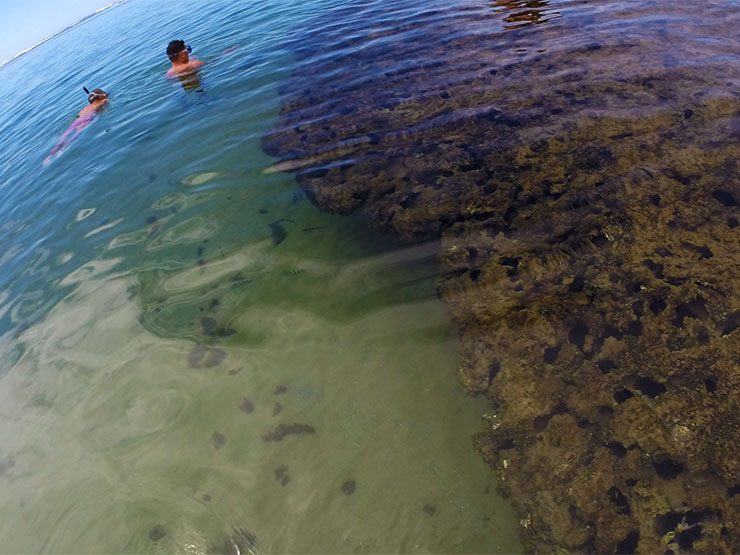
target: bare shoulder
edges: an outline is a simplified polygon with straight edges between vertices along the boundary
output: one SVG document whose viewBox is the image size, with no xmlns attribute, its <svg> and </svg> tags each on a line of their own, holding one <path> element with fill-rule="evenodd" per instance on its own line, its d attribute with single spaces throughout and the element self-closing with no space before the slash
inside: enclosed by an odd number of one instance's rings
<svg viewBox="0 0 740 555">
<path fill-rule="evenodd" d="M 83 118 L 88 117 L 96 112 L 95 111 L 91 106 L 86 106 L 78 113 L 77 118 Z"/>
</svg>

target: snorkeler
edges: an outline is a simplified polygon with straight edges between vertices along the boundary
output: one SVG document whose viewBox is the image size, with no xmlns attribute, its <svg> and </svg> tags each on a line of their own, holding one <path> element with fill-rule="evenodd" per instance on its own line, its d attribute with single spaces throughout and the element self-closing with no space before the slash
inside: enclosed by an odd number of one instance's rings
<svg viewBox="0 0 740 555">
<path fill-rule="evenodd" d="M 49 164 L 54 157 L 59 155 L 77 136 L 82 130 L 90 124 L 97 114 L 103 110 L 109 103 L 109 95 L 101 89 L 97 88 L 91 92 L 85 87 L 82 88 L 88 95 L 88 99 L 89 105 L 83 108 L 79 113 L 74 121 L 67 129 L 44 161 L 44 165 Z"/>
<path fill-rule="evenodd" d="M 197 72 L 205 63 L 201 61 L 190 57 L 192 48 L 182 40 L 174 40 L 169 43 L 166 52 L 168 57 L 171 62 L 171 66 L 167 72 L 166 77 L 171 79 L 178 78 L 185 89 L 192 89 L 200 86 L 200 82 L 197 76 Z"/>
</svg>

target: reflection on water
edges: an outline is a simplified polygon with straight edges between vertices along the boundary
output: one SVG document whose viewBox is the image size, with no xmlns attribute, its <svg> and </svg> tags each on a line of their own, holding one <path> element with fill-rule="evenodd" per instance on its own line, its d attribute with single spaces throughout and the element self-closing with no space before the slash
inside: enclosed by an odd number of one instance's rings
<svg viewBox="0 0 740 555">
<path fill-rule="evenodd" d="M 187 73 L 178 75 L 177 78 L 181 85 L 185 91 L 196 92 L 205 92 L 202 88 L 202 80 L 198 72 Z"/>
<path fill-rule="evenodd" d="M 160 275 L 114 273 L 119 260 L 89 263 L 69 276 L 75 291 L 18 339 L 33 346 L 2 383 L 3 413 L 17 417 L 2 420 L 4 501 L 8 515 L 3 531 L 10 551 L 147 551 L 153 548 L 217 553 L 225 541 L 269 552 L 379 552 L 391 544 L 404 551 L 510 551 L 518 547 L 507 531 L 512 519 L 492 504 L 491 481 L 469 448 L 469 437 L 459 427 L 475 430 L 476 412 L 448 374 L 436 374 L 432 367 L 455 367 L 455 338 L 426 278 L 421 285 L 411 285 L 431 269 L 427 260 L 434 245 L 420 245 L 336 264 L 289 250 L 270 254 L 285 270 L 267 268 L 250 248 L 233 250 L 221 261 L 174 270 L 156 269 Z M 202 326 L 203 319 L 213 318 L 235 330 L 225 338 Z M 420 289 L 399 305 L 394 289 L 406 286 Z M 361 244 L 335 245 L 323 252 L 357 251 Z M 227 268 L 237 268 L 254 281 L 235 282 Z M 329 295 L 335 297 L 335 308 L 322 306 Z M 306 272 L 287 272 L 299 262 Z M 293 218 L 308 216 L 308 209 L 292 213 Z M 254 298 L 239 294 L 244 289 L 254 290 Z M 344 304 L 351 313 L 337 319 Z M 195 343 L 173 337 L 191 335 Z M 195 271 L 197 283 L 184 276 Z"/>
<path fill-rule="evenodd" d="M 504 26 L 505 29 L 515 29 L 531 25 L 541 24 L 561 16 L 561 14 L 553 9 L 548 7 L 549 3 L 547 0 L 494 0 L 491 6 L 501 13 L 505 22 L 509 24 Z"/>
</svg>

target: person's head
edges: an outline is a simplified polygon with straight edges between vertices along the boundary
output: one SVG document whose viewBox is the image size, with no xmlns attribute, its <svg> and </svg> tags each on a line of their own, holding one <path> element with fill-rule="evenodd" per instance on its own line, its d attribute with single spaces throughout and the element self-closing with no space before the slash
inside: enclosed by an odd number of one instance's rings
<svg viewBox="0 0 740 555">
<path fill-rule="evenodd" d="M 188 63 L 189 59 L 189 54 L 192 50 L 190 46 L 186 44 L 183 40 L 172 40 L 167 47 L 167 55 L 171 62 L 176 63 Z"/>
<path fill-rule="evenodd" d="M 103 104 L 108 102 L 110 96 L 106 92 L 99 88 L 97 88 L 90 92 L 88 96 L 88 101 L 90 104 L 97 105 Z"/>
</svg>

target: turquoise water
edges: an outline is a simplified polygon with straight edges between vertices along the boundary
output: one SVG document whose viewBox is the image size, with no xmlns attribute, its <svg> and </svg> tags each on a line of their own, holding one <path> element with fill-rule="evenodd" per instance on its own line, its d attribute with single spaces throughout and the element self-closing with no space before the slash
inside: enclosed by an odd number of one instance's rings
<svg viewBox="0 0 740 555">
<path fill-rule="evenodd" d="M 260 150 L 260 139 L 273 123 L 279 110 L 278 88 L 293 64 L 290 47 L 304 25 L 315 25 L 332 6 L 330 2 L 161 2 L 134 0 L 74 28 L 0 70 L 0 215 L 0 407 L 0 540 L 3 552 L 511 552 L 520 550 L 517 518 L 495 492 L 495 480 L 470 444 L 487 404 L 462 395 L 453 374 L 459 364 L 456 334 L 435 292 L 436 244 L 400 244 L 368 232 L 360 218 L 325 215 L 309 204 L 290 175 L 264 172 L 275 162 Z M 86 99 L 81 86 L 105 88 L 111 95 L 111 106 L 46 168 L 41 163 Z M 185 38 L 193 47 L 193 55 L 207 62 L 200 91 L 187 92 L 162 77 L 168 65 L 163 50 L 171 38 Z"/>
</svg>

